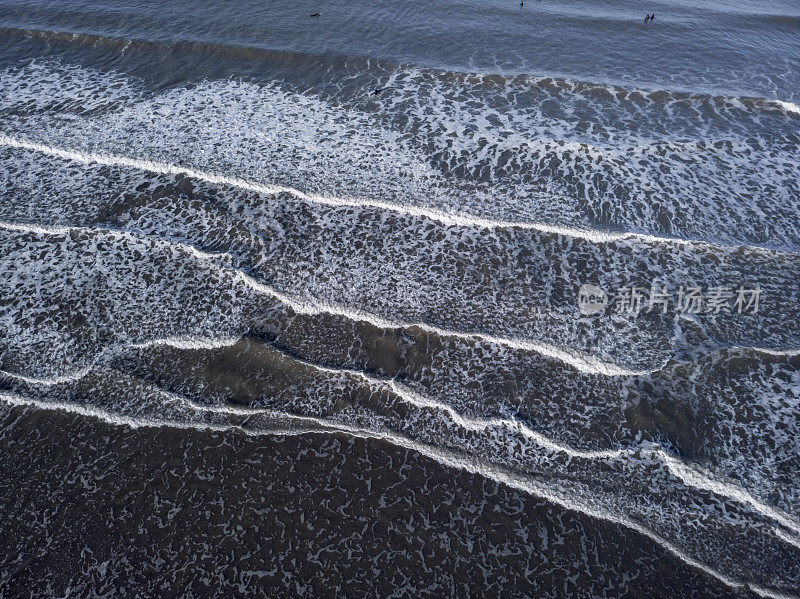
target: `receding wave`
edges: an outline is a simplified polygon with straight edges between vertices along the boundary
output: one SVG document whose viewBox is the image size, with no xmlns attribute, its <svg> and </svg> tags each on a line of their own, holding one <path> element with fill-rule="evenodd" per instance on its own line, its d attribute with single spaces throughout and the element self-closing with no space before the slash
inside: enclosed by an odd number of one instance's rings
<svg viewBox="0 0 800 599">
<path fill-rule="evenodd" d="M 452 337 L 469 341 L 474 340 L 517 350 L 537 353 L 547 358 L 558 360 L 584 373 L 611 376 L 641 376 L 651 374 L 664 368 L 665 363 L 646 370 L 631 369 L 565 348 L 556 347 L 533 340 L 521 338 L 508 338 L 476 331 L 462 331 L 449 329 L 421 322 L 409 322 L 395 321 L 357 309 L 331 304 L 306 296 L 295 297 L 260 282 L 244 271 L 230 268 L 230 255 L 226 253 L 209 253 L 184 243 L 165 242 L 167 248 L 176 248 L 192 257 L 211 263 L 223 276 L 227 275 L 235 282 L 276 300 L 292 310 L 296 314 L 314 316 L 324 314 L 343 317 L 354 322 L 362 321 L 380 329 L 404 330 L 415 328 L 440 337 Z M 0 229 L 46 236 L 63 236 L 71 233 L 126 238 L 136 241 L 148 239 L 124 230 L 107 230 L 82 227 L 48 226 L 0 222 Z M 791 356 L 800 355 L 800 349 L 742 348 L 743 349 L 778 356 Z M 107 351 L 116 352 L 118 348 L 105 348 L 92 360 L 92 364 L 98 362 Z M 52 380 L 60 382 L 82 374 L 64 374 Z M 230 342 L 228 338 L 219 342 L 224 344 Z M 81 368 L 77 373 L 84 373 L 87 368 Z M 152 343 L 166 343 L 169 341 L 160 340 Z M 192 338 L 186 338 L 185 343 L 190 344 Z"/>
<path fill-rule="evenodd" d="M 257 193 L 271 195 L 286 193 L 296 197 L 301 201 L 340 208 L 353 207 L 375 208 L 405 215 L 426 218 L 447 226 L 487 228 L 517 228 L 578 238 L 597 243 L 635 239 L 651 243 L 706 244 L 701 240 L 662 237 L 641 233 L 604 230 L 583 229 L 523 221 L 498 221 L 465 214 L 440 211 L 435 209 L 356 198 L 342 198 L 307 193 L 287 186 L 256 183 L 240 178 L 200 171 L 182 165 L 163 163 L 111 154 L 101 154 L 56 147 L 23 139 L 17 139 L 0 132 L 0 145 L 21 149 L 31 150 L 56 157 L 88 164 L 129 167 L 165 175 L 181 175 L 213 184 L 230 186 Z M 771 249 L 756 246 L 751 249 Z M 713 246 L 719 244 L 706 243 Z"/>
<path fill-rule="evenodd" d="M 797 484 L 800 369 L 800 220 L 797 209 L 800 156 L 796 106 L 790 102 L 585 83 L 553 78 L 446 72 L 387 63 L 200 44 L 177 44 L 3 28 L 0 34 L 109 54 L 114 69 L 54 59 L 27 60 L 0 72 L 0 396 L 7 404 L 68 411 L 121 426 L 237 431 L 250 435 L 347 435 L 390 444 L 635 532 L 733 589 L 789 597 L 800 585 L 800 489 Z M 266 72 L 229 76 L 223 63 L 202 75 L 152 82 L 131 66 L 156 48 L 264 63 Z M 686 310 L 675 299 L 688 288 L 728 293 L 727 309 Z M 670 290 L 664 309 L 625 310 L 625 290 Z M 582 312 L 578 292 L 587 283 L 609 293 L 593 314 Z M 732 298 L 744 289 L 759 290 L 760 309 L 737 311 Z M 283 77 L 302 62 L 310 71 Z"/>
<path fill-rule="evenodd" d="M 774 102 L 772 115 L 753 115 L 743 99 L 730 102 L 714 98 L 672 98 L 665 109 L 653 101 L 659 93 L 607 90 L 602 98 L 590 98 L 580 86 L 543 80 L 533 87 L 516 81 L 496 82 L 489 77 L 461 77 L 451 82 L 412 68 L 386 73 L 382 81 L 358 73 L 345 76 L 330 87 L 299 92 L 290 85 L 241 81 L 207 81 L 147 98 L 122 88 L 102 111 L 94 100 L 84 106 L 80 97 L 101 98 L 120 86 L 118 75 L 77 69 L 62 75 L 54 64 L 32 63 L 20 71 L 6 71 L 0 78 L 15 100 L 0 103 L 7 111 L 44 101 L 45 112 L 5 121 L 5 138 L 56 150 L 63 149 L 93 160 L 113 157 L 211 176 L 262 188 L 297 190 L 318 201 L 351 198 L 377 206 L 421 213 L 458 223 L 460 214 L 476 226 L 510 226 L 525 222 L 544 230 L 601 239 L 634 233 L 658 239 L 681 239 L 796 250 L 800 238 L 794 205 L 799 164 L 794 118 Z M 367 92 L 378 83 L 390 91 L 378 102 Z M 466 94 L 479 109 L 464 111 L 459 96 Z M 53 119 L 47 115 L 76 112 L 84 118 Z M 60 89 L 43 89 L 54 77 L 62 79 Z M 175 127 L 174 112 L 180 110 L 181 126 Z M 734 181 L 727 175 L 732 167 L 740 174 Z M 553 109 L 570 105 L 555 119 Z M 594 129 L 585 130 L 586 120 L 598 123 Z M 287 143 L 303 151 L 290 152 Z"/>
<path fill-rule="evenodd" d="M 338 423 L 324 418 L 283 414 L 267 410 L 257 411 L 258 415 L 265 417 L 269 426 L 262 428 L 252 427 L 249 420 L 247 425 L 208 423 L 188 424 L 169 421 L 157 423 L 146 418 L 121 417 L 97 408 L 45 402 L 6 392 L 0 394 L 2 401 L 15 405 L 30 405 L 43 409 L 60 409 L 99 419 L 117 426 L 171 426 L 218 430 L 236 427 L 250 434 L 290 435 L 295 434 L 343 434 L 388 442 L 420 453 L 450 468 L 462 469 L 544 499 L 570 510 L 625 527 L 643 535 L 691 566 L 699 569 L 735 589 L 751 589 L 761 596 L 781 599 L 795 596 L 781 591 L 737 580 L 694 558 L 677 544 L 654 532 L 637 520 L 590 505 L 536 480 L 474 458 L 465 459 L 450 451 L 394 433 Z M 197 405 L 192 402 L 178 398 L 186 406 L 199 413 L 207 412 L 218 415 L 229 415 L 235 418 L 253 415 L 253 411 L 234 408 Z"/>
<path fill-rule="evenodd" d="M 763 503 L 744 490 L 734 485 L 714 480 L 712 475 L 701 468 L 684 463 L 657 446 L 650 444 L 639 447 L 618 449 L 588 450 L 577 449 L 550 439 L 526 425 L 523 421 L 501 417 L 487 418 L 463 416 L 447 403 L 421 395 L 393 379 L 383 379 L 359 370 L 347 369 L 324 366 L 280 352 L 288 360 L 308 366 L 319 372 L 336 377 L 343 375 L 363 382 L 377 391 L 388 391 L 404 402 L 417 408 L 434 410 L 446 415 L 454 425 L 474 432 L 485 433 L 510 431 L 531 440 L 545 450 L 564 454 L 569 458 L 596 460 L 625 460 L 640 461 L 648 457 L 665 465 L 673 476 L 688 486 L 708 491 L 747 504 L 763 515 L 773 519 L 796 535 L 800 535 L 800 523 L 791 517 Z M 242 343 L 242 339 L 228 338 L 169 338 L 153 340 L 103 352 L 89 366 L 68 375 L 40 378 L 1 371 L 0 375 L 31 385 L 48 387 L 78 381 L 86 377 L 96 368 L 112 361 L 117 354 L 158 347 L 169 347 L 181 350 L 213 350 L 233 347 Z M 204 406 L 185 399 L 195 409 L 228 412 L 236 414 L 255 414 L 265 411 L 258 408 L 245 408 L 238 406 Z M 790 541 L 800 549 L 800 540 Z"/>
<path fill-rule="evenodd" d="M 617 85 L 530 75 L 505 75 L 498 73 L 477 74 L 466 72 L 417 69 L 383 60 L 362 58 L 332 53 L 319 55 L 255 46 L 199 40 L 186 41 L 137 39 L 89 33 L 76 30 L 48 30 L 5 26 L 0 28 L 0 36 L 15 40 L 29 38 L 71 46 L 94 48 L 102 47 L 120 54 L 139 52 L 148 55 L 183 52 L 194 57 L 208 55 L 217 59 L 235 59 L 238 69 L 242 69 L 242 62 L 255 61 L 269 66 L 279 72 L 285 69 L 313 69 L 323 73 L 327 71 L 363 72 L 373 68 L 376 76 L 385 75 L 391 83 L 399 81 L 397 75 L 404 70 L 449 84 L 473 85 L 477 84 L 499 89 L 507 88 L 511 89 L 538 88 L 558 95 L 570 94 L 601 102 L 611 99 L 622 100 L 628 97 L 639 102 L 650 102 L 674 108 L 683 104 L 695 104 L 697 108 L 716 106 L 722 109 L 739 108 L 771 112 L 776 109 L 797 114 L 797 105 L 791 102 L 755 97 L 728 97 L 680 90 L 636 88 L 627 88 Z M 798 17 L 764 14 L 747 15 L 749 19 L 757 18 L 774 19 L 784 22 Z"/>
</svg>

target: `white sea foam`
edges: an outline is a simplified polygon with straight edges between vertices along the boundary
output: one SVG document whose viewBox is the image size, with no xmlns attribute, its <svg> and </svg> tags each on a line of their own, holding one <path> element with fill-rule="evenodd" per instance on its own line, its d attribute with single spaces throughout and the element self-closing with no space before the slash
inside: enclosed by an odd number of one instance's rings
<svg viewBox="0 0 800 599">
<path fill-rule="evenodd" d="M 494 228 L 519 228 L 579 238 L 598 243 L 631 239 L 641 239 L 653 242 L 678 242 L 693 243 L 689 241 L 634 233 L 623 233 L 555 226 L 538 223 L 499 221 L 466 215 L 442 212 L 434 209 L 362 199 L 339 198 L 307 193 L 287 186 L 256 183 L 241 178 L 209 173 L 184 166 L 130 158 L 118 155 L 94 153 L 62 148 L 18 138 L 0 132 L 0 145 L 35 151 L 65 159 L 89 164 L 93 163 L 108 166 L 123 166 L 161 174 L 186 176 L 213 184 L 233 186 L 245 190 L 269 195 L 288 193 L 303 201 L 334 207 L 369 207 L 432 220 L 447 226 Z"/>
<path fill-rule="evenodd" d="M 800 235 L 794 204 L 800 159 L 791 138 L 781 142 L 783 132 L 790 136 L 791 124 L 762 123 L 762 111 L 769 103 L 634 90 L 613 89 L 547 79 L 499 83 L 479 77 L 441 78 L 422 70 L 401 68 L 390 76 L 392 87 L 379 103 L 354 91 L 295 90 L 288 84 L 258 84 L 239 80 L 207 81 L 153 95 L 120 91 L 110 104 L 116 108 L 87 115 L 79 98 L 102 96 L 120 76 L 87 69 L 85 75 L 65 74 L 62 93 L 52 88 L 66 67 L 55 61 L 38 61 L 31 68 L 0 71 L 0 83 L 11 91 L 6 102 L 26 104 L 40 95 L 55 97 L 50 112 L 70 114 L 70 119 L 11 118 L 4 130 L 11 137 L 91 154 L 121 156 L 227 178 L 272 189 L 299 190 L 311 199 L 348 207 L 352 201 L 384 210 L 410 210 L 444 222 L 493 228 L 520 225 L 573 238 L 683 242 L 697 241 L 796 250 Z M 780 157 L 773 152 L 772 143 L 781 143 Z"/>
<path fill-rule="evenodd" d="M 587 355 L 532 340 L 511 338 L 477 332 L 465 332 L 452 330 L 420 322 L 404 322 L 391 320 L 365 312 L 323 302 L 310 298 L 296 298 L 257 281 L 251 276 L 239 270 L 229 270 L 228 273 L 241 283 L 259 293 L 274 298 L 289 307 L 297 313 L 311 316 L 324 315 L 340 316 L 355 321 L 363 321 L 380 328 L 393 329 L 403 329 L 416 328 L 441 336 L 480 341 L 524 351 L 531 351 L 568 364 L 581 372 L 611 376 L 634 376 L 647 374 L 659 369 L 631 369 Z M 43 235 L 56 235 L 78 230 L 104 234 L 108 230 L 70 227 L 56 227 L 0 222 L 0 229 L 28 232 Z M 203 259 L 216 259 L 220 254 L 209 254 L 190 246 L 178 244 L 186 252 Z M 54 384 L 74 378 L 73 374 L 53 378 Z M 124 234 L 134 236 L 130 232 Z"/>
<path fill-rule="evenodd" d="M 793 357 L 800 356 L 800 348 L 791 348 L 781 349 L 771 348 L 755 347 L 751 349 L 759 353 L 775 356 L 782 357 Z M 748 349 L 747 347 L 742 349 Z"/>
<path fill-rule="evenodd" d="M 651 243 L 683 244 L 715 247 L 751 247 L 756 250 L 762 247 L 743 244 L 710 243 L 702 240 L 667 237 L 634 232 L 621 232 L 597 230 L 530 222 L 494 220 L 471 215 L 443 211 L 432 208 L 378 201 L 361 198 L 343 198 L 310 193 L 282 185 L 258 183 L 241 178 L 212 173 L 181 165 L 138 159 L 112 154 L 87 152 L 65 148 L 14 137 L 0 132 L 0 145 L 39 152 L 47 155 L 88 164 L 127 167 L 165 175 L 181 175 L 216 185 L 232 186 L 244 190 L 266 195 L 289 194 L 304 202 L 334 207 L 374 208 L 414 217 L 426 218 L 446 226 L 463 227 L 474 227 L 490 229 L 515 228 L 582 239 L 595 243 L 635 240 Z"/>
<path fill-rule="evenodd" d="M 557 347 L 531 339 L 514 338 L 469 331 L 458 331 L 421 322 L 407 322 L 389 319 L 364 311 L 320 301 L 311 297 L 297 297 L 283 292 L 258 281 L 250 275 L 240 270 L 219 266 L 220 272 L 226 273 L 245 286 L 259 293 L 276 299 L 297 313 L 310 316 L 327 315 L 344 317 L 352 321 L 366 322 L 378 328 L 391 329 L 406 329 L 415 328 L 443 337 L 451 337 L 472 341 L 477 340 L 518 350 L 534 352 L 546 357 L 568 364 L 580 372 L 610 376 L 644 376 L 660 371 L 666 363 L 647 369 L 632 369 L 569 349 Z M 122 230 L 86 227 L 53 226 L 24 223 L 9 223 L 0 221 L 0 229 L 31 233 L 44 236 L 61 235 L 73 232 L 78 233 L 109 234 L 132 239 L 142 239 L 139 235 Z M 153 239 L 152 241 L 166 247 L 176 247 L 197 258 L 215 263 L 221 258 L 230 258 L 230 254 L 204 252 L 196 247 L 185 243 Z M 778 348 L 740 347 L 739 349 L 777 356 L 800 356 L 800 350 L 793 348 L 782 349 Z M 56 383 L 74 379 L 74 374 L 51 379 Z M 168 340 L 146 342 L 145 346 L 157 343 L 171 344 Z M 109 351 L 113 353 L 125 348 L 121 347 Z M 231 344 L 230 338 L 221 343 Z M 86 372 L 82 369 L 76 372 Z"/>
<path fill-rule="evenodd" d="M 210 350 L 228 347 L 236 344 L 240 338 L 204 338 L 192 336 L 161 338 L 124 345 L 109 346 L 97 353 L 90 363 L 80 368 L 64 374 L 39 377 L 1 370 L 0 375 L 32 385 L 53 386 L 80 380 L 85 377 L 100 364 L 112 357 L 130 349 L 145 349 L 151 347 L 167 346 L 179 349 L 202 350 Z"/>
<path fill-rule="evenodd" d="M 415 393 L 394 380 L 385 381 L 362 372 L 320 366 L 309 362 L 303 362 L 321 371 L 336 374 L 344 372 L 357 376 L 373 386 L 387 388 L 408 403 L 420 407 L 432 408 L 447 414 L 455 424 L 466 429 L 481 432 L 491 428 L 517 430 L 547 450 L 565 454 L 570 457 L 589 459 L 604 459 L 623 460 L 633 458 L 642 452 L 665 464 L 672 474 L 688 486 L 708 491 L 748 505 L 760 513 L 774 520 L 793 532 L 796 537 L 790 537 L 784 533 L 785 540 L 800 549 L 800 522 L 780 510 L 775 509 L 755 498 L 752 494 L 736 485 L 716 480 L 710 473 L 697 466 L 685 463 L 657 447 L 649 447 L 588 451 L 576 449 L 556 442 L 518 421 L 500 418 L 486 419 L 464 417 L 449 405 Z"/>
<path fill-rule="evenodd" d="M 800 114 L 800 105 L 791 102 L 776 100 L 773 102 L 788 112 L 794 113 L 796 114 Z"/>
<path fill-rule="evenodd" d="M 345 384 L 323 385 L 327 379 L 351 377 L 404 401 L 408 420 L 395 419 L 389 410 L 331 416 L 295 421 L 302 432 L 338 427 L 347 434 L 374 436 L 432 455 L 447 454 L 452 464 L 469 463 L 484 477 L 497 472 L 524 487 L 634 524 L 646 522 L 650 533 L 736 586 L 746 566 L 706 548 L 703 532 L 681 535 L 683 519 L 695 513 L 740 532 L 736 520 L 744 512 L 768 546 L 797 547 L 798 524 L 792 512 L 797 489 L 784 489 L 770 459 L 784 468 L 796 458 L 787 435 L 796 421 L 791 363 L 770 358 L 797 357 L 796 336 L 774 308 L 751 327 L 746 318 L 721 326 L 701 318 L 668 329 L 616 322 L 608 326 L 620 345 L 584 342 L 563 306 L 554 304 L 552 291 L 580 271 L 580 262 L 686 277 L 750 267 L 775 290 L 791 284 L 797 242 L 796 183 L 799 157 L 789 141 L 779 156 L 769 140 L 781 138 L 782 130 L 763 132 L 750 102 L 703 99 L 620 99 L 620 90 L 609 90 L 616 124 L 602 117 L 587 131 L 578 89 L 557 91 L 561 117 L 544 119 L 548 98 L 528 112 L 507 106 L 489 106 L 462 82 L 456 93 L 437 82 L 414 94 L 428 74 L 395 72 L 394 87 L 374 114 L 354 101 L 328 102 L 315 92 L 294 93 L 279 85 L 210 81 L 153 96 L 128 90 L 119 94 L 86 72 L 61 77 L 59 66 L 41 65 L 26 74 L 0 73 L 0 82 L 13 91 L 0 98 L 0 108 L 12 109 L 0 135 L 10 199 L 0 230 L 67 239 L 29 243 L 24 236 L 8 235 L 7 288 L 16 298 L 6 316 L 9 370 L 41 367 L 47 359 L 69 354 L 40 377 L 7 373 L 8 377 L 53 397 L 94 370 L 113 381 L 118 372 L 99 372 L 114 355 L 160 345 L 183 349 L 225 349 L 249 329 L 236 310 L 248 302 L 272 316 L 271 298 L 298 314 L 342 316 L 344 332 L 361 320 L 383 329 L 416 329 L 468 342 L 410 382 L 436 381 L 435 395 L 361 371 L 307 365 L 327 375 L 310 396 L 321 406 Z M 709 430 L 720 435 L 698 450 L 738 482 L 682 461 L 656 444 L 640 443 L 633 430 L 625 449 L 583 451 L 581 434 L 598 424 L 591 404 L 642 394 L 637 384 L 688 385 L 673 392 L 678 407 L 709 418 Z M 498 247 L 497 258 L 512 270 L 521 258 L 554 264 L 544 277 L 526 281 L 518 298 L 508 299 L 508 277 L 480 287 L 458 288 L 458 263 L 441 282 L 409 267 L 417 251 L 443 257 L 482 246 Z M 599 473 L 596 496 L 577 484 L 547 485 L 505 473 L 533 458 L 534 471 L 587 461 L 586 477 L 599 462 L 640 468 L 652 477 L 653 493 L 618 501 L 603 489 L 617 473 Z M 543 355 L 572 368 L 547 368 L 547 385 L 536 377 L 493 396 L 492 373 L 515 365 L 515 352 Z M 91 316 L 113 314 L 115 319 L 90 321 L 112 334 L 99 342 L 74 335 L 62 321 L 35 322 L 67 297 Z M 701 388 L 716 366 L 713 347 L 737 347 L 769 358 L 746 360 L 756 375 Z M 348 261 L 351 225 L 366 222 L 403 261 Z M 122 390 L 107 414 L 130 409 L 132 422 L 200 428 L 203 417 L 167 410 L 159 417 L 157 403 L 138 411 Z M 165 391 L 164 398 L 218 420 L 251 415 L 288 416 L 260 408 L 202 404 Z M 514 418 L 481 418 L 466 413 L 493 414 L 510 404 L 550 432 L 557 414 L 565 413 L 570 442 L 557 441 Z M 167 190 L 201 189 L 193 200 L 149 198 L 163 176 L 192 179 Z M 100 215 L 126 213 L 121 201 L 105 212 L 84 207 L 126 193 L 140 214 L 106 223 Z M 365 368 L 364 357 L 336 348 L 298 353 Z M 696 367 L 679 355 L 683 338 L 703 343 Z M 525 414 L 533 386 L 552 397 L 530 399 L 553 414 Z M 80 269 L 109 254 L 100 283 Z M 305 254 L 284 246 L 293 237 L 315 238 Z M 682 485 L 694 490 L 687 510 L 670 494 Z M 660 380 L 661 367 L 674 353 L 677 379 Z M 447 453 L 448 441 L 484 461 L 472 461 Z M 635 369 L 591 355 L 634 357 Z M 441 247 L 413 242 L 432 233 L 444 237 Z M 344 235 L 343 250 L 313 236 Z M 156 276 L 160 284 L 148 294 L 135 285 Z M 540 284 L 544 300 L 528 312 L 523 309 L 535 294 Z M 159 339 L 158 328 L 171 312 L 178 316 Z M 224 207 L 216 213 L 202 203 L 208 194 Z M 74 288 L 59 297 L 60 271 Z M 623 114 L 640 100 L 651 113 Z M 198 295 L 234 298 L 204 305 Z M 655 425 L 646 438 L 672 438 Z M 663 339 L 664 351 L 647 353 L 647 345 Z M 772 109 L 765 120 L 793 121 Z M 605 438 L 617 447 L 616 420 Z M 542 365 L 526 355 L 525 373 Z M 736 419 L 743 411 L 755 413 L 751 423 Z M 26 102 L 34 115 L 15 116 Z M 479 259 L 466 263 L 467 270 L 480 271 Z M 527 327 L 539 309 L 547 316 Z M 77 406 L 98 418 L 103 410 Z M 450 301 L 475 294 L 474 303 Z M 738 505 L 732 513 L 718 496 Z M 283 238 L 282 224 L 297 225 Z M 311 400 L 300 407 L 316 414 Z M 399 227 L 406 237 L 388 236 Z M 38 219 L 54 225 L 23 224 Z M 464 92 L 472 101 L 453 100 Z"/>
<path fill-rule="evenodd" d="M 473 459 L 460 458 L 451 452 L 412 440 L 397 434 L 344 425 L 321 418 L 280 414 L 275 417 L 301 424 L 297 429 L 252 431 L 248 434 L 286 435 L 339 434 L 383 441 L 421 454 L 446 467 L 463 470 L 494 481 L 595 519 L 606 521 L 634 531 L 648 538 L 685 563 L 704 572 L 734 589 L 751 589 L 760 596 L 776 599 L 796 599 L 796 596 L 757 585 L 736 580 L 690 556 L 684 549 L 652 531 L 638 521 L 584 504 L 574 497 L 565 496 L 534 480 L 513 474 Z M 238 428 L 217 425 L 164 422 L 156 424 L 146 419 L 122 418 L 99 409 L 76 406 L 66 403 L 50 403 L 0 391 L 0 400 L 14 406 L 32 406 L 40 409 L 59 410 L 97 419 L 115 426 L 127 426 L 132 428 L 153 427 L 170 427 L 222 431 Z"/>
<path fill-rule="evenodd" d="M 762 502 L 746 490 L 734 484 L 716 480 L 712 474 L 695 465 L 685 463 L 656 446 L 644 445 L 640 447 L 603 450 L 581 450 L 553 440 L 518 421 L 505 418 L 480 418 L 463 416 L 450 405 L 422 395 L 391 379 L 382 379 L 358 370 L 322 366 L 302 359 L 282 354 L 293 362 L 299 362 L 317 371 L 334 376 L 344 375 L 351 376 L 368 384 L 371 388 L 387 390 L 408 404 L 416 407 L 433 409 L 447 416 L 453 424 L 466 430 L 483 433 L 489 430 L 510 431 L 521 434 L 549 452 L 561 453 L 568 457 L 591 460 L 640 461 L 644 455 L 664 464 L 675 478 L 687 486 L 711 492 L 746 505 L 789 530 L 792 536 L 783 531 L 781 538 L 800 549 L 800 523 L 789 515 Z M 146 349 L 150 347 L 167 346 L 178 349 L 201 350 L 229 348 L 237 344 L 241 340 L 232 338 L 225 339 L 189 337 L 158 339 L 133 345 L 128 349 Z M 110 357 L 111 352 L 121 353 L 128 348 L 116 348 L 98 357 L 91 365 L 68 376 L 36 378 L 0 371 L 3 375 L 32 385 L 53 386 L 79 380 L 95 369 L 102 359 Z M 269 413 L 275 415 L 273 410 L 235 406 L 210 406 L 201 404 L 180 396 L 167 395 L 170 400 L 179 402 L 198 410 L 239 415 Z"/>
</svg>

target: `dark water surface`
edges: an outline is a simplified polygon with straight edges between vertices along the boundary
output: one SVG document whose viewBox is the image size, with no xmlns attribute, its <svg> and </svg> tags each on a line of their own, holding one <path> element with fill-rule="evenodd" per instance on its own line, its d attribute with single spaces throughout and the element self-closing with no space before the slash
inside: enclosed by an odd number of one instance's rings
<svg viewBox="0 0 800 599">
<path fill-rule="evenodd" d="M 67 2 L 0 1 L 0 541 L 0 596 L 612 597 L 800 597 L 800 6 L 795 2 L 482 2 Z M 607 292 L 608 304 L 591 314 L 579 311 L 580 288 L 589 282 Z M 625 289 L 645 294 L 641 312 L 625 311 Z M 701 288 L 705 303 L 696 311 L 681 303 L 691 288 Z M 665 312 L 647 301 L 666 288 L 670 298 Z M 759 309 L 735 303 L 758 288 Z"/>
</svg>

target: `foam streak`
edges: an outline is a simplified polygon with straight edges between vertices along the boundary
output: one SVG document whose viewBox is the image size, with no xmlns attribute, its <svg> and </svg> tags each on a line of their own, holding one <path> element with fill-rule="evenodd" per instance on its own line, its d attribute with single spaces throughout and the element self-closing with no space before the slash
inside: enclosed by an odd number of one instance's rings
<svg viewBox="0 0 800 599">
<path fill-rule="evenodd" d="M 313 417 L 276 414 L 280 418 L 292 420 L 307 428 L 250 432 L 254 435 L 344 434 L 353 437 L 383 441 L 421 454 L 446 467 L 465 471 L 499 483 L 544 500 L 568 510 L 629 529 L 648 538 L 686 564 L 705 573 L 733 589 L 749 589 L 766 598 L 775 599 L 798 599 L 798 597 L 736 580 L 693 558 L 676 545 L 632 519 L 583 505 L 573 499 L 554 492 L 539 483 L 516 476 L 474 460 L 459 458 L 449 452 L 411 440 L 400 435 L 344 425 Z M 16 406 L 29 406 L 41 409 L 65 411 L 97 419 L 115 426 L 129 426 L 133 428 L 152 427 L 173 427 L 220 431 L 241 430 L 240 427 L 227 427 L 223 425 L 191 425 L 183 423 L 153 423 L 149 420 L 119 417 L 100 409 L 75 406 L 65 403 L 54 404 L 7 393 L 0 393 L 0 401 Z"/>
<path fill-rule="evenodd" d="M 115 154 L 97 153 L 58 147 L 24 139 L 16 138 L 0 132 L 0 145 L 19 149 L 35 151 L 47 155 L 88 164 L 126 167 L 164 175 L 180 175 L 217 185 L 231 186 L 247 191 L 269 195 L 287 193 L 305 202 L 339 208 L 345 207 L 370 208 L 392 212 L 407 216 L 425 218 L 447 226 L 492 229 L 522 229 L 586 240 L 592 243 L 603 243 L 635 240 L 647 243 L 661 243 L 716 247 L 742 247 L 774 251 L 774 248 L 764 248 L 742 244 L 737 245 L 715 244 L 703 241 L 658 236 L 644 233 L 603 231 L 595 229 L 560 226 L 534 222 L 493 220 L 470 215 L 446 212 L 433 208 L 398 204 L 367 199 L 342 198 L 304 192 L 287 186 L 259 183 L 240 178 L 211 173 L 180 165 L 133 158 Z"/>
</svg>

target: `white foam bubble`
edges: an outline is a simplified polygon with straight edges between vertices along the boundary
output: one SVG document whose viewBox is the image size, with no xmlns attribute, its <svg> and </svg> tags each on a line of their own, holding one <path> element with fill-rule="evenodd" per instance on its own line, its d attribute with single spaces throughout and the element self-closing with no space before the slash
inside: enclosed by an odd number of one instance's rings
<svg viewBox="0 0 800 599">
<path fill-rule="evenodd" d="M 775 103 L 786 111 L 796 114 L 800 114 L 800 105 L 790 102 L 785 101 L 775 100 Z"/>
<path fill-rule="evenodd" d="M 275 417 L 301 424 L 297 429 L 260 431 L 249 433 L 277 435 L 340 434 L 383 441 L 421 454 L 447 467 L 472 473 L 546 500 L 565 509 L 627 528 L 646 537 L 683 562 L 700 570 L 734 589 L 751 589 L 760 596 L 775 599 L 797 599 L 795 596 L 750 583 L 741 582 L 691 557 L 684 549 L 649 529 L 638 521 L 591 506 L 587 506 L 574 497 L 565 496 L 532 479 L 514 474 L 473 459 L 463 459 L 448 451 L 409 439 L 401 435 L 345 425 L 322 418 L 280 414 Z M 151 427 L 155 424 L 148 419 L 122 418 L 99 409 L 72 405 L 65 403 L 51 403 L 0 391 L 0 401 L 17 406 L 32 406 L 39 409 L 60 410 L 100 420 L 115 426 L 127 426 L 132 428 Z M 234 427 L 201 423 L 189 424 L 178 422 L 162 422 L 155 426 L 220 431 L 230 430 Z"/>
<path fill-rule="evenodd" d="M 220 269 L 220 272 L 228 273 L 238 281 L 253 290 L 276 299 L 291 308 L 299 314 L 314 316 L 324 314 L 344 317 L 350 320 L 367 322 L 379 328 L 396 329 L 418 328 L 424 331 L 445 337 L 453 337 L 471 341 L 479 341 L 525 351 L 530 351 L 568 364 L 580 372 L 610 376 L 634 376 L 647 374 L 659 369 L 630 369 L 592 356 L 584 355 L 576 351 L 557 347 L 533 340 L 505 337 L 478 332 L 458 331 L 432 325 L 422 322 L 406 322 L 387 319 L 370 313 L 320 301 L 313 298 L 297 298 L 281 292 L 256 280 L 251 276 L 239 270 Z M 29 232 L 44 235 L 54 235 L 72 231 L 90 231 L 94 233 L 106 233 L 105 229 L 91 229 L 83 227 L 56 227 L 0 222 L 0 229 Z M 204 253 L 193 247 L 178 244 L 176 245 L 188 253 L 203 259 L 214 259 L 217 255 Z M 78 375 L 52 376 L 54 384 Z M 138 237 L 130 233 L 124 234 L 130 237 Z"/>
</svg>

